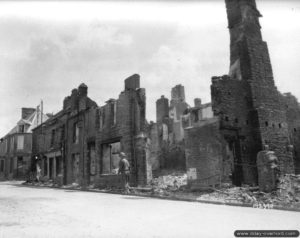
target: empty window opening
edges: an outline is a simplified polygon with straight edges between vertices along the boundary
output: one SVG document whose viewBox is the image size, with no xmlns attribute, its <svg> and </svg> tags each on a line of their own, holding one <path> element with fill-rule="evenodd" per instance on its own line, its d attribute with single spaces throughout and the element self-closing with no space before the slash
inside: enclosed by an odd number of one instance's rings
<svg viewBox="0 0 300 238">
<path fill-rule="evenodd" d="M 10 158 L 10 173 L 12 173 L 14 168 L 14 162 L 13 158 Z"/>
<path fill-rule="evenodd" d="M 55 160 L 56 164 L 56 175 L 58 175 L 62 173 L 62 161 L 61 156 L 59 156 L 55 158 L 56 162 Z"/>
<path fill-rule="evenodd" d="M 199 120 L 199 118 L 198 111 L 195 111 L 194 114 L 194 122 L 198 122 Z"/>
<path fill-rule="evenodd" d="M 19 125 L 19 133 L 24 133 L 25 131 L 25 125 Z"/>
<path fill-rule="evenodd" d="M 280 123 L 278 124 L 279 128 L 282 128 L 282 124 Z"/>
<path fill-rule="evenodd" d="M 4 160 L 0 160 L 0 172 L 3 173 L 4 171 Z"/>
<path fill-rule="evenodd" d="M 79 130 L 78 123 L 77 122 L 73 124 L 73 143 L 77 144 L 79 141 Z"/>
<path fill-rule="evenodd" d="M 268 127 L 269 124 L 267 120 L 265 123 L 266 128 L 267 127 Z"/>
<path fill-rule="evenodd" d="M 115 142 L 113 143 L 103 144 L 102 147 L 102 173 L 105 174 L 117 174 L 118 172 L 120 157 L 119 158 L 120 148 L 121 147 L 120 142 Z"/>
<path fill-rule="evenodd" d="M 246 125 L 249 125 L 249 120 L 246 120 Z"/>
<path fill-rule="evenodd" d="M 50 146 L 52 147 L 54 145 L 55 137 L 55 129 L 52 129 L 51 133 L 51 137 Z"/>
<path fill-rule="evenodd" d="M 226 115 L 225 120 L 225 121 L 229 121 L 229 119 Z"/>
<path fill-rule="evenodd" d="M 294 128 L 294 132 L 297 132 L 297 130 L 298 129 Z"/>
<path fill-rule="evenodd" d="M 116 116 L 117 112 L 117 106 L 116 102 L 113 102 L 111 105 L 111 112 L 112 118 L 111 116 L 112 120 L 112 125 L 115 125 L 116 123 L 117 117 L 116 119 L 117 114 Z"/>
<path fill-rule="evenodd" d="M 44 157 L 44 176 L 47 176 L 48 174 L 48 164 L 47 157 Z"/>
<path fill-rule="evenodd" d="M 235 119 L 235 123 L 238 123 L 239 122 L 237 118 Z"/>
</svg>

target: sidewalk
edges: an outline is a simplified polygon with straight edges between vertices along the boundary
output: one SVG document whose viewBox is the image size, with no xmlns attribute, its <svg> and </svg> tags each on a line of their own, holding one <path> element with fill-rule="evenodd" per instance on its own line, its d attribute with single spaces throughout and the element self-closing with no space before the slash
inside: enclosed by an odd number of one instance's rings
<svg viewBox="0 0 300 238">
<path fill-rule="evenodd" d="M 256 196 L 251 196 L 245 192 L 248 188 L 237 187 L 233 187 L 228 189 L 216 190 L 212 192 L 205 191 L 201 192 L 194 192 L 190 191 L 185 188 L 173 189 L 172 188 L 166 189 L 158 189 L 154 187 L 131 187 L 130 192 L 126 194 L 120 189 L 100 189 L 91 187 L 83 188 L 76 184 L 64 186 L 60 187 L 54 184 L 50 183 L 28 183 L 24 182 L 21 186 L 36 187 L 44 187 L 58 189 L 73 190 L 90 192 L 105 193 L 117 194 L 135 196 L 156 198 L 159 199 L 164 199 L 182 201 L 196 202 L 220 205 L 236 206 L 257 208 L 260 209 L 274 209 L 290 211 L 295 211 L 300 212 L 300 202 L 273 202 L 271 198 L 272 194 L 262 194 L 258 192 Z M 256 199 L 260 197 L 262 199 Z"/>
</svg>

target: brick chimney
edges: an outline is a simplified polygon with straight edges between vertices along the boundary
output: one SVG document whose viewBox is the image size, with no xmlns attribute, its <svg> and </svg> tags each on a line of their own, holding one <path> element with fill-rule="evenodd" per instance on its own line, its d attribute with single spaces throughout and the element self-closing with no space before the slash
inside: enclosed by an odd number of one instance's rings
<svg viewBox="0 0 300 238">
<path fill-rule="evenodd" d="M 21 108 L 21 115 L 22 119 L 26 119 L 29 115 L 33 114 L 36 110 L 35 108 Z"/>
</svg>

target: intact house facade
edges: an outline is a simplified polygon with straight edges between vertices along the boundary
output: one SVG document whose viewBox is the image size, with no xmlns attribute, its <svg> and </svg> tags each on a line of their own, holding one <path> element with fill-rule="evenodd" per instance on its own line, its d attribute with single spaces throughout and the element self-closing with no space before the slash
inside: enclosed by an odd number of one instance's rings
<svg viewBox="0 0 300 238">
<path fill-rule="evenodd" d="M 29 171 L 31 165 L 32 147 L 32 130 L 44 121 L 48 119 L 48 116 L 43 114 L 39 107 L 37 108 L 21 108 L 21 119 L 17 123 L 15 127 L 11 129 L 7 135 L 0 139 L 0 179 L 24 179 L 27 175 L 28 169 Z"/>
<path fill-rule="evenodd" d="M 33 130 L 33 146 L 34 162 L 40 165 L 44 179 L 51 179 L 63 184 L 77 183 L 83 186 L 93 185 L 98 186 L 121 186 L 121 175 L 118 175 L 119 156 L 119 152 L 125 152 L 131 165 L 131 184 L 146 183 L 151 176 L 151 167 L 147 160 L 149 156 L 148 149 L 149 140 L 144 132 L 146 124 L 145 115 L 145 90 L 140 87 L 140 79 L 139 75 L 133 75 L 125 80 L 125 87 L 123 92 L 121 92 L 118 99 L 111 99 L 107 101 L 105 105 L 100 107 L 92 100 L 88 96 L 88 89 L 86 85 L 82 84 L 77 89 L 73 89 L 71 95 L 64 99 L 63 109 L 44 123 Z"/>
</svg>

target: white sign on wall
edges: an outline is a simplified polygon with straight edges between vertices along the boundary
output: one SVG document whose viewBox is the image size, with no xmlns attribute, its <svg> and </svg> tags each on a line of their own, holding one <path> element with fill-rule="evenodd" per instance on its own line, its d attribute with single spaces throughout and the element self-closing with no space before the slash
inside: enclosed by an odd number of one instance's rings
<svg viewBox="0 0 300 238">
<path fill-rule="evenodd" d="M 189 168 L 187 172 L 188 180 L 196 180 L 197 179 L 197 175 L 196 168 Z"/>
</svg>

